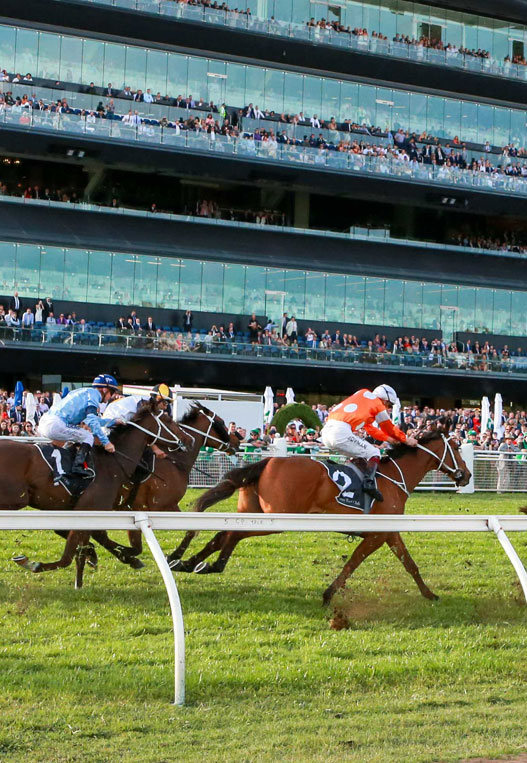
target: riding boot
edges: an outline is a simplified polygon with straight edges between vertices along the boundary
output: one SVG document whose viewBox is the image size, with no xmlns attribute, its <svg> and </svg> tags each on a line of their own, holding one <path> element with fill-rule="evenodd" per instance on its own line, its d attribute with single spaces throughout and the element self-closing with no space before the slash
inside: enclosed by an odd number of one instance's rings
<svg viewBox="0 0 527 763">
<path fill-rule="evenodd" d="M 83 477 L 93 477 L 93 470 L 90 466 L 91 462 L 91 446 L 87 443 L 82 443 L 79 447 L 74 460 L 71 470 L 72 474 L 79 475 Z"/>
<path fill-rule="evenodd" d="M 375 475 L 379 462 L 379 458 L 375 457 L 369 460 L 366 465 L 365 475 L 363 481 L 363 491 L 369 495 L 378 502 L 383 502 L 383 494 L 377 489 L 375 481 Z"/>
</svg>

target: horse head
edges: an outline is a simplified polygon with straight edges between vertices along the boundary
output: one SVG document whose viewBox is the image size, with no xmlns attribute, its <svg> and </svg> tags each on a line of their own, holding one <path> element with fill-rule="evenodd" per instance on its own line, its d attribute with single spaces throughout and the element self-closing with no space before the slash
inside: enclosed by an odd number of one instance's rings
<svg viewBox="0 0 527 763">
<path fill-rule="evenodd" d="M 227 430 L 224 420 L 218 415 L 197 401 L 193 401 L 189 410 L 178 423 L 182 430 L 190 434 L 195 433 L 200 434 L 203 438 L 202 447 L 208 446 L 227 453 L 232 454 L 237 453 L 239 442 L 237 435 L 230 435 Z"/>
<path fill-rule="evenodd" d="M 468 484 L 472 476 L 461 454 L 459 441 L 449 434 L 451 421 L 443 418 L 436 422 L 432 429 L 417 437 L 418 441 L 418 449 L 428 452 L 437 462 L 436 469 L 442 472 L 455 482 L 457 488 Z"/>
</svg>

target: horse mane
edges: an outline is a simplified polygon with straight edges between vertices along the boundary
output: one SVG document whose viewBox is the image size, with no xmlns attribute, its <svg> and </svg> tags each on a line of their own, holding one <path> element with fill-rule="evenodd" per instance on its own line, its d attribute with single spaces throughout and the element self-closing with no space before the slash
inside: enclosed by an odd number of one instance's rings
<svg viewBox="0 0 527 763">
<path fill-rule="evenodd" d="M 194 423 L 199 414 L 203 413 L 209 416 L 215 416 L 213 427 L 220 439 L 224 439 L 226 443 L 229 441 L 229 435 L 225 424 L 221 418 L 212 411 L 197 401 L 193 400 L 190 407 L 180 420 L 176 422 L 178 425 L 185 424 L 190 424 Z"/>
<path fill-rule="evenodd" d="M 416 435 L 419 443 L 425 445 L 428 443 L 441 439 L 443 435 L 447 434 L 450 430 L 451 420 L 444 417 L 441 417 L 434 422 L 434 428 L 429 431 L 425 431 L 422 435 Z M 403 443 L 399 443 L 388 450 L 388 453 L 381 458 L 381 463 L 385 463 L 391 460 L 397 460 L 402 457 L 408 455 L 415 455 L 419 452 L 418 448 L 411 447 Z"/>
<path fill-rule="evenodd" d="M 208 414 L 212 414 L 212 411 L 203 406 L 196 401 L 192 401 L 189 408 L 185 413 L 181 419 L 176 422 L 179 424 L 193 424 L 201 412 Z"/>
</svg>

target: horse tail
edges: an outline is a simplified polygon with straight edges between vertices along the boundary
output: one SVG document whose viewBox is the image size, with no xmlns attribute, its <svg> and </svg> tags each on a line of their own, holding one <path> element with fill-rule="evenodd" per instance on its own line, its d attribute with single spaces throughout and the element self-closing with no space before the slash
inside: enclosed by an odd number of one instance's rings
<svg viewBox="0 0 527 763">
<path fill-rule="evenodd" d="M 260 477 L 271 458 L 269 457 L 250 465 L 233 469 L 226 473 L 221 481 L 215 486 L 208 490 L 199 497 L 195 505 L 195 511 L 202 512 L 213 505 L 233 495 L 237 489 L 246 487 L 254 484 L 258 482 Z"/>
</svg>

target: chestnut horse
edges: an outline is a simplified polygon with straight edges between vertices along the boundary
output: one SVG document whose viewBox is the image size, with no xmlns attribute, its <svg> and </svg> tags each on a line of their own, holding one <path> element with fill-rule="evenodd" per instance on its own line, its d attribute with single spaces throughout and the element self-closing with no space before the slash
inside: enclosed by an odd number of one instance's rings
<svg viewBox="0 0 527 763">
<path fill-rule="evenodd" d="M 154 470 L 148 478 L 141 482 L 129 482 L 122 486 L 114 510 L 180 511 L 179 502 L 186 492 L 191 471 L 202 447 L 211 447 L 233 455 L 239 446 L 239 438 L 235 435 L 229 435 L 222 418 L 198 402 L 194 402 L 180 421 L 171 423 L 176 428 L 185 448 L 176 448 L 160 439 L 156 445 L 166 454 L 164 459 L 156 459 Z M 131 546 L 127 547 L 110 539 L 105 531 L 93 532 L 91 537 L 122 562 L 136 569 L 142 567 L 143 563 L 137 558 L 142 551 L 142 532 L 133 530 L 128 533 Z M 89 544 L 77 558 L 77 566 L 76 589 L 82 587 L 83 570 L 86 561 L 94 568 L 97 564 L 97 558 L 94 547 Z"/>
<path fill-rule="evenodd" d="M 314 460 L 297 456 L 286 458 L 271 457 L 249 466 L 230 470 L 218 484 L 201 495 L 196 504 L 196 511 L 202 511 L 239 491 L 238 512 L 357 514 L 362 512 L 341 505 L 335 500 L 338 490 L 321 464 Z M 401 444 L 396 446 L 383 458 L 377 475 L 384 498 L 383 502 L 374 502 L 371 509 L 372 514 L 402 514 L 409 495 L 429 470 L 438 469 L 449 476 L 458 487 L 468 484 L 471 475 L 459 452 L 458 443 L 438 429 L 421 436 L 418 446 L 414 448 Z M 363 538 L 340 573 L 324 593 L 323 600 L 327 605 L 336 591 L 344 587 L 347 579 L 368 556 L 386 543 L 412 576 L 423 596 L 429 599 L 437 598 L 424 582 L 399 533 L 363 533 Z M 267 532 L 224 531 L 219 533 L 198 553 L 184 562 L 175 558 L 171 565 L 175 571 L 204 573 L 222 573 L 235 547 L 243 538 L 271 534 Z M 220 552 L 217 560 L 211 564 L 203 561 L 216 551 Z"/>
<path fill-rule="evenodd" d="M 112 510 L 120 493 L 122 484 L 129 480 L 140 462 L 147 443 L 156 441 L 164 430 L 174 427 L 171 419 L 159 409 L 154 401 L 149 401 L 140 407 L 131 421 L 140 428 L 126 425 L 117 427 L 109 438 L 116 448 L 115 453 L 109 453 L 98 447 L 94 449 L 95 479 L 74 504 L 75 510 Z M 0 510 L 17 510 L 30 506 L 37 509 L 47 510 L 72 508 L 72 498 L 63 486 L 54 484 L 53 475 L 38 449 L 29 443 L 1 439 L 0 444 Z M 56 562 L 31 562 L 24 555 L 14 558 L 19 565 L 33 572 L 41 572 L 69 566 L 78 547 L 86 545 L 90 536 L 90 531 L 70 531 L 62 557 Z M 174 433 L 174 445 L 179 441 Z"/>
</svg>

